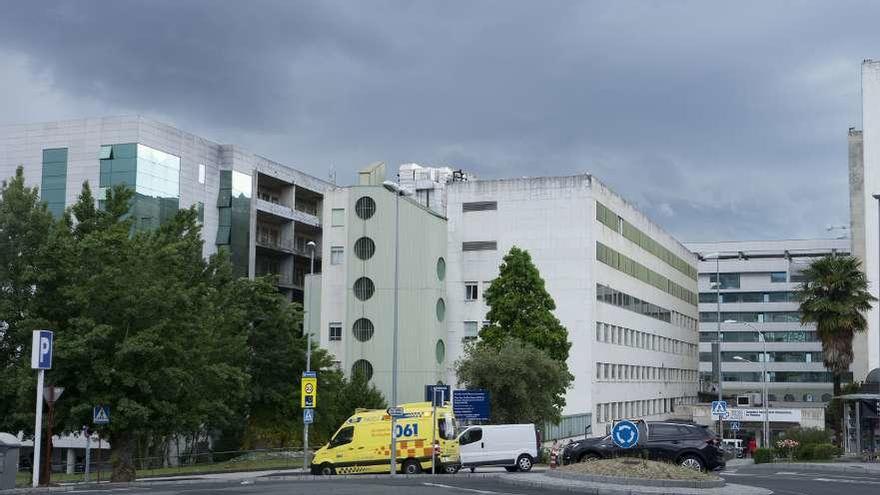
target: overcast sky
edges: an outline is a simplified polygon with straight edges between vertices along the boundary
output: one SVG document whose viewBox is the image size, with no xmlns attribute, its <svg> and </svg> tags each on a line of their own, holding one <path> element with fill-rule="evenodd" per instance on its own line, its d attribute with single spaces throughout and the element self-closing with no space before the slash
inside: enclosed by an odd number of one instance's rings
<svg viewBox="0 0 880 495">
<path fill-rule="evenodd" d="M 325 179 L 332 166 L 341 184 L 353 183 L 356 170 L 372 161 L 384 160 L 393 172 L 399 163 L 447 164 L 487 178 L 593 173 L 682 240 L 829 237 L 826 226 L 848 224 L 847 127 L 861 127 L 859 67 L 864 58 L 880 58 L 880 2 L 824 1 L 694 2 L 476 1 L 392 2 L 351 0 L 347 2 L 287 1 L 0 1 L 0 124 L 142 113 L 219 142 L 239 144 L 255 152 Z"/>
</svg>

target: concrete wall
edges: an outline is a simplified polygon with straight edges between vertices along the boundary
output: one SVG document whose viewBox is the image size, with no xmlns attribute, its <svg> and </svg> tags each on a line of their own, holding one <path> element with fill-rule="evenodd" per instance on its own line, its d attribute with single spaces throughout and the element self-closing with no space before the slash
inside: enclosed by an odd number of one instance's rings
<svg viewBox="0 0 880 495">
<path fill-rule="evenodd" d="M 880 247 L 878 240 L 880 216 L 878 212 L 878 201 L 871 196 L 880 192 L 880 61 L 866 60 L 862 65 L 862 122 L 864 150 L 864 182 L 863 195 L 865 230 L 865 268 L 870 284 L 870 290 L 875 297 L 880 296 L 878 288 L 878 273 L 880 269 L 878 254 Z M 876 304 L 867 316 L 869 327 L 864 349 L 858 348 L 866 358 L 867 366 L 859 369 L 855 377 L 856 380 L 864 380 L 868 370 L 880 367 L 880 308 Z"/>
</svg>

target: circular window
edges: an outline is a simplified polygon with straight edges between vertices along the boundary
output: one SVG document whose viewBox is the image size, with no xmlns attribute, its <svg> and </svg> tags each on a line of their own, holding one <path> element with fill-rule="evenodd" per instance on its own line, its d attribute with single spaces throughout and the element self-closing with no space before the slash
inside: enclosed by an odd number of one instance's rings
<svg viewBox="0 0 880 495">
<path fill-rule="evenodd" d="M 437 341 L 435 348 L 435 354 L 438 364 L 442 364 L 445 359 L 445 345 L 442 339 Z"/>
<path fill-rule="evenodd" d="M 355 282 L 353 287 L 355 295 L 360 301 L 365 301 L 371 298 L 375 290 L 372 280 L 366 277 L 359 277 Z"/>
<path fill-rule="evenodd" d="M 355 242 L 354 247 L 355 253 L 358 258 L 362 260 L 368 260 L 374 255 L 375 251 L 375 243 L 371 238 L 367 237 L 361 237 Z"/>
<path fill-rule="evenodd" d="M 438 321 L 443 321 L 445 316 L 445 302 L 442 298 L 438 298 L 436 305 L 436 313 Z"/>
<path fill-rule="evenodd" d="M 374 327 L 371 321 L 365 318 L 358 318 L 353 325 L 353 332 L 354 336 L 358 341 L 363 342 L 369 341 L 372 337 L 374 333 Z"/>
<path fill-rule="evenodd" d="M 446 263 L 443 257 L 438 258 L 436 268 L 437 272 L 437 276 L 440 281 L 442 281 L 445 279 L 446 269 Z"/>
<path fill-rule="evenodd" d="M 360 198 L 356 201 L 355 208 L 356 213 L 358 217 L 364 220 L 371 218 L 374 214 L 376 209 L 376 205 L 374 200 L 367 196 L 365 196 Z"/>
<path fill-rule="evenodd" d="M 372 379 L 373 373 L 373 368 L 370 362 L 364 359 L 360 359 L 355 361 L 352 367 L 352 374 L 353 376 L 361 374 L 368 380 Z"/>
</svg>

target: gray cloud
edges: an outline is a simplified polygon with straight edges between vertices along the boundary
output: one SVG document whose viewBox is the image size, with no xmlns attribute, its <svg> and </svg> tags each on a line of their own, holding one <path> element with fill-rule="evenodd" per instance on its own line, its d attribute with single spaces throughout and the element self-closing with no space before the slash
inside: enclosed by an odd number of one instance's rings
<svg viewBox="0 0 880 495">
<path fill-rule="evenodd" d="M 860 123 L 859 63 L 880 40 L 873 23 L 880 8 L 869 2 L 584 2 L 475 2 L 107 1 L 5 3 L 0 21 L 0 103 L 2 123 L 140 112 L 216 140 L 240 144 L 324 178 L 332 164 L 342 182 L 353 181 L 355 169 L 371 161 L 445 163 L 472 170 L 482 177 L 592 173 L 637 204 L 676 235 L 687 240 L 820 236 L 828 224 L 847 224 L 846 128 Z"/>
</svg>

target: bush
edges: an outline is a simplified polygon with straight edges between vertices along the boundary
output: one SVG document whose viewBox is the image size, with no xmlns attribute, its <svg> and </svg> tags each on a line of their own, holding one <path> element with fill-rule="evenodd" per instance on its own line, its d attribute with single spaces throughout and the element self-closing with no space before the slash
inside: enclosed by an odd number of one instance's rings
<svg viewBox="0 0 880 495">
<path fill-rule="evenodd" d="M 837 456 L 839 451 L 837 447 L 832 444 L 828 443 L 821 444 L 817 444 L 813 446 L 813 460 L 830 460 Z"/>
<path fill-rule="evenodd" d="M 808 445 L 803 445 L 796 449 L 795 450 L 794 455 L 795 459 L 802 461 L 806 461 L 813 460 L 815 455 L 814 450 L 816 446 L 815 444 L 806 444 Z"/>
<path fill-rule="evenodd" d="M 773 453 L 772 449 L 766 448 L 758 448 L 753 452 L 753 457 L 755 464 L 769 463 L 773 462 Z"/>
</svg>

